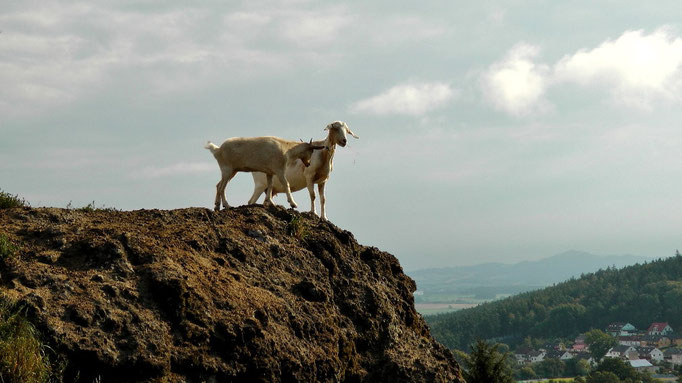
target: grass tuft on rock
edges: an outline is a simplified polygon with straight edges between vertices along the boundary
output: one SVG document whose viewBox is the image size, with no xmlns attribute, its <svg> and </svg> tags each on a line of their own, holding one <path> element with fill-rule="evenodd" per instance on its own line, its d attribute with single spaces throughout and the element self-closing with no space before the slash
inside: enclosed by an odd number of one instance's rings
<svg viewBox="0 0 682 383">
<path fill-rule="evenodd" d="M 287 225 L 287 230 L 288 234 L 303 241 L 308 234 L 308 228 L 300 217 L 294 215 Z"/>
<path fill-rule="evenodd" d="M 15 305 L 0 296 L 0 377 L 3 382 L 22 383 L 47 382 L 53 377 L 49 359 L 45 353 L 46 348 L 39 339 L 39 334 L 35 328 Z"/>
<path fill-rule="evenodd" d="M 3 209 L 19 207 L 26 207 L 30 205 L 22 198 L 17 195 L 13 195 L 3 191 L 0 188 L 0 209 Z"/>
<path fill-rule="evenodd" d="M 17 249 L 15 245 L 10 241 L 6 235 L 0 233 L 0 260 L 4 260 L 13 256 Z"/>
</svg>

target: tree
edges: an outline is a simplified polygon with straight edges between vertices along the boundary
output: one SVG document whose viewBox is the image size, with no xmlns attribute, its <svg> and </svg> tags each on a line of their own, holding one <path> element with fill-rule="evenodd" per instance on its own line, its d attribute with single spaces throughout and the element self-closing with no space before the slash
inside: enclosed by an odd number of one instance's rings
<svg viewBox="0 0 682 383">
<path fill-rule="evenodd" d="M 589 347 L 591 353 L 595 360 L 601 360 L 606 354 L 609 350 L 617 344 L 617 340 L 610 335 L 602 331 L 597 329 L 593 329 L 585 333 L 586 341 Z"/>
<path fill-rule="evenodd" d="M 598 371 L 590 374 L 586 379 L 586 383 L 622 383 L 618 376 L 611 372 L 604 372 Z"/>
<path fill-rule="evenodd" d="M 565 365 L 566 367 L 564 373 L 567 376 L 585 376 L 591 371 L 591 367 L 588 361 L 584 359 L 577 358 L 573 358 L 565 361 Z"/>
<path fill-rule="evenodd" d="M 465 380 L 469 383 L 512 383 L 514 382 L 508 360 L 509 354 L 499 352 L 499 345 L 490 343 L 479 339 L 476 343 L 471 345 L 471 352 L 465 359 L 463 364 L 464 369 L 463 373 Z"/>
<path fill-rule="evenodd" d="M 564 362 L 558 359 L 553 358 L 549 358 L 542 361 L 534 365 L 534 369 L 538 376 L 546 378 L 554 378 L 563 376 L 566 366 Z"/>
<path fill-rule="evenodd" d="M 531 366 L 523 366 L 519 371 L 517 377 L 521 380 L 527 380 L 534 379 L 538 376 L 537 375 Z"/>
<path fill-rule="evenodd" d="M 574 373 L 579 376 L 584 376 L 588 374 L 589 373 L 591 369 L 591 365 L 588 361 L 584 359 L 581 359 L 576 362 Z"/>
</svg>

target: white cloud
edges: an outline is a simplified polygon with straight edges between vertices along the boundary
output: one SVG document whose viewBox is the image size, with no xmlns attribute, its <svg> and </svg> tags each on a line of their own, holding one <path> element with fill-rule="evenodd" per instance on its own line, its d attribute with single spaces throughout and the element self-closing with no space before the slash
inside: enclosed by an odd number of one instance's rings
<svg viewBox="0 0 682 383">
<path fill-rule="evenodd" d="M 519 116 L 542 110 L 548 105 L 545 96 L 549 88 L 556 88 L 564 84 L 573 84 L 592 89 L 604 89 L 611 94 L 611 100 L 617 104 L 648 109 L 657 101 L 682 102 L 682 38 L 674 35 L 671 29 L 663 27 L 649 34 L 641 30 L 625 32 L 615 40 L 606 40 L 594 49 L 582 49 L 572 54 L 567 55 L 551 66 L 535 62 L 539 49 L 534 46 L 523 43 L 518 44 L 509 51 L 506 57 L 490 66 L 489 70 L 482 75 L 482 88 L 489 101 L 497 108 L 513 115 Z"/>
<path fill-rule="evenodd" d="M 378 95 L 354 103 L 351 107 L 352 112 L 368 113 L 378 115 L 386 115 L 393 114 L 419 116 L 423 115 L 431 111 L 443 106 L 455 96 L 455 92 L 448 84 L 436 82 L 429 83 L 415 83 L 398 85 L 393 87 Z"/>
<path fill-rule="evenodd" d="M 648 106 L 655 98 L 672 99 L 680 100 L 682 88 L 682 39 L 673 35 L 669 28 L 661 28 L 647 35 L 641 30 L 624 32 L 617 40 L 608 40 L 592 50 L 582 50 L 572 55 L 565 56 L 555 65 L 555 76 L 557 81 L 574 82 L 583 86 L 604 85 L 609 88 L 615 100 L 630 105 Z"/>
<path fill-rule="evenodd" d="M 542 98 L 548 86 L 548 66 L 541 64 L 537 64 L 532 61 L 539 54 L 539 48 L 525 43 L 520 43 L 513 47 L 502 60 L 493 64 L 483 76 L 482 84 L 485 95 L 497 108 L 513 115 L 525 115 L 538 110 L 543 104 Z"/>
</svg>

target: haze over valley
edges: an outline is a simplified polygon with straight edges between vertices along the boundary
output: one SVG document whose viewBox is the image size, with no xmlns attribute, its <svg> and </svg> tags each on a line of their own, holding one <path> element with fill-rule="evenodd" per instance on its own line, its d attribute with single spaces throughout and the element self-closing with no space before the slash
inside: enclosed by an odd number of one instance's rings
<svg viewBox="0 0 682 383">
<path fill-rule="evenodd" d="M 516 263 L 485 263 L 469 266 L 425 269 L 406 272 L 417 284 L 415 299 L 417 309 L 424 314 L 431 314 L 471 307 L 480 303 L 538 289 L 592 272 L 608 268 L 617 268 L 655 260 L 649 257 L 630 255 L 597 255 L 582 251 L 572 250 L 535 261 L 524 261 Z"/>
</svg>

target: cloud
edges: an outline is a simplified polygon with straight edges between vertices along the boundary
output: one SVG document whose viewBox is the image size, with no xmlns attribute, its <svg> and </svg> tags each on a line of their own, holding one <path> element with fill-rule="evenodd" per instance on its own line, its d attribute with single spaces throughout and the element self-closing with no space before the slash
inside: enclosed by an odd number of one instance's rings
<svg viewBox="0 0 682 383">
<path fill-rule="evenodd" d="M 387 115 L 394 114 L 403 115 L 420 116 L 432 111 L 443 106 L 454 97 L 456 92 L 448 84 L 436 82 L 429 83 L 415 83 L 398 85 L 391 88 L 382 93 L 364 100 L 358 101 L 351 106 L 351 111 L 355 113 L 367 113 L 377 115 Z"/>
<path fill-rule="evenodd" d="M 552 65 L 537 63 L 538 47 L 521 42 L 511 49 L 504 58 L 490 66 L 481 79 L 482 89 L 487 99 L 498 109 L 516 116 L 521 116 L 544 110 L 549 105 L 545 97 L 548 90 L 557 88 L 564 84 L 575 84 L 585 88 L 606 90 L 615 104 L 650 109 L 657 101 L 682 102 L 682 38 L 675 36 L 670 28 L 662 27 L 649 34 L 641 30 L 625 32 L 615 40 L 606 40 L 594 49 L 586 48 L 565 56 Z"/>
<path fill-rule="evenodd" d="M 235 9 L 197 5 L 150 10 L 107 4 L 72 3 L 55 5 L 29 3 L 0 14 L 0 85 L 0 117 L 17 118 L 42 114 L 119 86 L 138 97 L 156 100 L 162 96 L 214 87 L 217 83 L 239 81 L 261 75 L 269 76 L 310 65 L 315 66 L 337 62 L 327 57 L 339 55 L 333 44 L 354 19 L 342 6 L 310 9 L 311 4 L 283 4 L 268 7 L 264 5 Z"/>
<path fill-rule="evenodd" d="M 542 99 L 547 89 L 549 82 L 547 65 L 533 63 L 533 59 L 540 53 L 538 47 L 524 43 L 519 43 L 510 50 L 502 60 L 491 65 L 482 78 L 482 85 L 484 93 L 488 99 L 496 108 L 516 116 L 526 115 L 541 108 L 543 104 Z"/>
<path fill-rule="evenodd" d="M 672 100 L 680 100 L 682 88 L 682 39 L 673 35 L 669 28 L 660 28 L 647 36 L 642 30 L 634 31 L 627 31 L 615 40 L 608 40 L 592 50 L 581 50 L 560 60 L 555 66 L 555 77 L 557 82 L 573 82 L 587 87 L 597 84 L 608 87 L 615 101 L 630 105 L 637 105 L 646 107 L 657 98 Z"/>
</svg>

